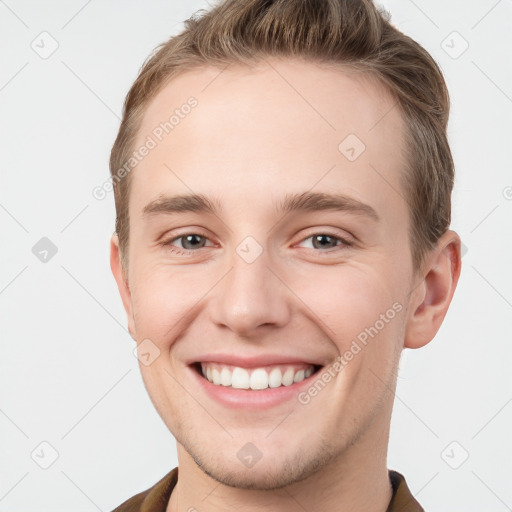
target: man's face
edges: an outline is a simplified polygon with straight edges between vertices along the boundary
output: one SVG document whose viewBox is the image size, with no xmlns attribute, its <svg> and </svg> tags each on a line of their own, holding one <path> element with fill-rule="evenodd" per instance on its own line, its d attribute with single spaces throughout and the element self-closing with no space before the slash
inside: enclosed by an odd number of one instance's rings
<svg viewBox="0 0 512 512">
<path fill-rule="evenodd" d="M 415 295 L 411 295 L 413 272 L 408 234 L 409 214 L 399 178 L 405 172 L 403 119 L 390 96 L 374 82 L 358 73 L 296 61 L 270 60 L 251 69 L 231 65 L 227 69 L 203 68 L 182 74 L 163 89 L 147 108 L 135 148 L 159 133 L 161 140 L 133 171 L 129 204 L 130 226 L 128 288 L 122 292 L 132 334 L 149 355 L 141 357 L 141 373 L 155 407 L 179 443 L 203 470 L 219 481 L 241 487 L 267 489 L 299 481 L 358 447 L 370 451 L 387 436 L 397 364 L 403 343 L 407 312 Z M 316 200 L 309 209 L 280 209 L 293 196 L 305 194 L 346 196 L 345 208 L 315 209 Z M 203 196 L 218 207 L 216 213 L 185 208 L 176 212 L 162 198 L 195 194 Z M 265 374 L 275 386 L 265 390 L 234 389 L 208 382 L 198 371 L 202 362 L 219 379 L 234 377 L 238 386 L 246 386 L 256 368 L 261 368 L 253 379 L 254 387 L 266 385 Z M 155 129 L 193 96 L 198 105 L 180 110 L 179 120 L 167 134 Z"/>
</svg>

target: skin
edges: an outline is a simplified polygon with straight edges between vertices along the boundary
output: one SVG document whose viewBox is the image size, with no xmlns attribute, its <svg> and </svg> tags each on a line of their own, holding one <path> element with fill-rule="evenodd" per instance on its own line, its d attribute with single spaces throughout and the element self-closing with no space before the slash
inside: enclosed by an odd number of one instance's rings
<svg viewBox="0 0 512 512">
<path fill-rule="evenodd" d="M 398 363 L 402 349 L 422 347 L 434 338 L 448 310 L 460 273 L 460 237 L 449 229 L 429 254 L 422 269 L 412 268 L 408 210 L 399 180 L 407 165 L 403 157 L 405 125 L 390 95 L 377 82 L 348 68 L 335 68 L 298 60 L 271 58 L 249 69 L 233 64 L 223 71 L 211 66 L 189 71 L 172 80 L 149 104 L 139 132 L 139 143 L 192 95 L 199 103 L 133 170 L 129 202 L 130 232 L 127 269 L 122 267 L 116 234 L 111 240 L 111 265 L 127 314 L 129 331 L 138 344 L 149 338 L 161 352 L 151 365 L 140 365 L 145 386 L 160 416 L 176 439 L 180 476 L 166 511 L 201 510 L 266 510 L 385 511 L 392 496 L 386 464 L 387 447 Z M 377 320 L 397 302 L 403 307 L 307 406 L 294 399 L 264 411 L 234 410 L 217 403 L 203 392 L 185 364 L 194 356 L 212 351 L 251 355 L 267 353 L 293 355 L 322 362 L 326 367 L 344 354 L 358 334 Z M 363 215 L 342 211 L 278 213 L 274 206 L 287 194 L 309 191 L 344 194 L 370 205 L 381 219 L 377 222 Z M 198 212 L 143 215 L 143 207 L 161 194 L 184 194 L 193 192 L 217 199 L 224 209 L 219 216 Z M 337 148 L 350 132 L 363 141 L 367 149 L 352 163 Z M 235 250 L 246 236 L 252 236 L 264 250 L 250 265 Z M 243 466 L 236 453 L 249 441 L 264 455 L 252 468 Z M 315 236 L 325 233 L 351 241 L 350 246 L 333 237 L 315 244 Z M 189 234 L 201 235 L 194 246 L 181 237 Z M 174 254 L 172 250 L 189 249 L 190 253 Z"/>
</svg>

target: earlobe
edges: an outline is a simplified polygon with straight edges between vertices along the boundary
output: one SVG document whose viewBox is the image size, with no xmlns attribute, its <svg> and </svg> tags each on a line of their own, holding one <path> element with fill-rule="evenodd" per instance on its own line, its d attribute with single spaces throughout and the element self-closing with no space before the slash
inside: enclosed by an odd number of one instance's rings
<svg viewBox="0 0 512 512">
<path fill-rule="evenodd" d="M 133 306 L 130 288 L 126 269 L 123 268 L 119 246 L 119 240 L 117 234 L 115 233 L 111 236 L 110 247 L 110 264 L 113 275 L 116 281 L 119 292 L 120 293 L 124 308 L 127 315 L 128 327 L 129 332 L 132 338 L 136 341 L 136 337 L 133 314 Z"/>
<path fill-rule="evenodd" d="M 411 297 L 411 305 L 405 333 L 404 348 L 419 348 L 427 344 L 434 338 L 440 327 L 447 312 L 457 285 L 461 269 L 461 239 L 454 231 L 448 230 L 440 239 L 428 260 L 423 280 L 416 288 Z"/>
</svg>

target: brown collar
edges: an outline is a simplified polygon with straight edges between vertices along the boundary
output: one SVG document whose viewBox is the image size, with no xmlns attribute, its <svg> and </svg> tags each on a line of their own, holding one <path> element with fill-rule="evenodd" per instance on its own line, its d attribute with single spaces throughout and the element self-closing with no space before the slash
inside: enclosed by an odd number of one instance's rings
<svg viewBox="0 0 512 512">
<path fill-rule="evenodd" d="M 166 512 L 167 505 L 173 489 L 177 483 L 178 477 L 178 466 L 167 474 L 152 487 L 134 496 L 122 504 L 111 512 Z M 389 469 L 389 477 L 393 492 L 392 497 L 386 512 L 424 512 L 424 510 L 415 499 L 411 493 L 402 474 Z"/>
</svg>

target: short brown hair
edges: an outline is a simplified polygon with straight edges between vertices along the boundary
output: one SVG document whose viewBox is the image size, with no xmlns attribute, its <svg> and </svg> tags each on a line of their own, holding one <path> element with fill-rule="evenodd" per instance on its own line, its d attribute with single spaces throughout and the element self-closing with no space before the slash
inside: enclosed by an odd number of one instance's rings
<svg viewBox="0 0 512 512">
<path fill-rule="evenodd" d="M 156 48 L 144 64 L 125 100 L 121 125 L 111 152 L 110 171 L 113 178 L 116 210 L 116 231 L 119 237 L 121 258 L 126 269 L 129 232 L 128 202 L 130 187 L 130 173 L 120 180 L 116 173 L 128 162 L 147 104 L 168 82 L 182 72 L 204 65 L 224 66 L 232 63 L 249 64 L 267 56 L 299 57 L 317 62 L 348 64 L 378 79 L 392 96 L 401 110 L 407 128 L 406 141 L 407 168 L 402 177 L 402 185 L 410 213 L 410 243 L 414 268 L 419 271 L 428 251 L 434 248 L 439 238 L 449 227 L 451 219 L 451 194 L 454 178 L 454 167 L 446 131 L 449 113 L 449 95 L 441 70 L 427 51 L 416 42 L 392 26 L 388 12 L 379 9 L 369 0 L 224 0 L 208 11 L 200 10 L 186 21 L 184 30 Z"/>
</svg>

